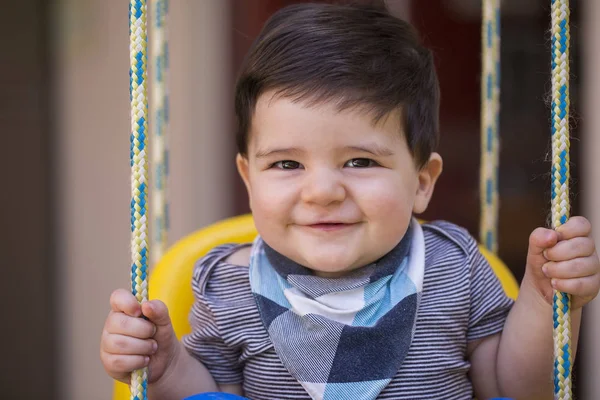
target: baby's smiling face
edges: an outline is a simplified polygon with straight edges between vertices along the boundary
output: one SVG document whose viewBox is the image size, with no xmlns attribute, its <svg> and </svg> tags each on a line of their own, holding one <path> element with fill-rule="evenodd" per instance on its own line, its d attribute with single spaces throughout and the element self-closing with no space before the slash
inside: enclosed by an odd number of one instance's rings
<svg viewBox="0 0 600 400">
<path fill-rule="evenodd" d="M 273 97 L 272 93 L 265 93 L 258 100 L 252 122 L 249 138 L 247 157 L 238 155 L 237 162 L 240 173 L 246 185 L 257 230 L 266 243 L 278 252 L 323 276 L 336 277 L 377 260 L 397 245 L 407 230 L 413 213 L 421 213 L 426 209 L 442 165 L 441 157 L 434 152 L 425 166 L 418 170 L 405 139 L 399 112 L 393 113 L 374 124 L 372 115 L 360 109 L 337 110 L 333 104 L 311 106 L 282 97 Z"/>
</svg>

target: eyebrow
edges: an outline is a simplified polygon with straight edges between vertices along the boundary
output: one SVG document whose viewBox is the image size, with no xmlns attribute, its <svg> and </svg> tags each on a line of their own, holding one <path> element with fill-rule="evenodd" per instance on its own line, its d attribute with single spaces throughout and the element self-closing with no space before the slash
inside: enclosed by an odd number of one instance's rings
<svg viewBox="0 0 600 400">
<path fill-rule="evenodd" d="M 370 144 L 368 145 L 350 146 L 346 146 L 345 149 L 350 150 L 364 152 L 369 153 L 376 156 L 382 157 L 391 156 L 395 153 L 390 149 L 386 147 L 375 144 Z"/>
<path fill-rule="evenodd" d="M 254 157 L 259 158 L 264 158 L 275 155 L 298 155 L 304 152 L 301 148 L 293 147 L 284 148 L 262 149 L 258 149 Z"/>
</svg>

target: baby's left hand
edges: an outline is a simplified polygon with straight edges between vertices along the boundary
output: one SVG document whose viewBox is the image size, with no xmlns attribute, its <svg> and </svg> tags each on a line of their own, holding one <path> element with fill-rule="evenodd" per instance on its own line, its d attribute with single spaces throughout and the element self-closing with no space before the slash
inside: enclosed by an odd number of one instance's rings
<svg viewBox="0 0 600 400">
<path fill-rule="evenodd" d="M 550 229 L 538 228 L 530 234 L 526 269 L 524 280 L 529 280 L 548 303 L 552 303 L 553 289 L 571 294 L 572 309 L 578 309 L 586 304 L 596 297 L 600 288 L 600 263 L 591 234 L 591 223 L 583 217 L 572 217 L 555 231 Z"/>
</svg>

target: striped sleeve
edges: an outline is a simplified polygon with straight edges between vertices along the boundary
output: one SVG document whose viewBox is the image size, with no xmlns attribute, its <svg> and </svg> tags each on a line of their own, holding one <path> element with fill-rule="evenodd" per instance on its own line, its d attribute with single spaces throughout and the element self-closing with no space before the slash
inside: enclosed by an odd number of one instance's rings
<svg viewBox="0 0 600 400">
<path fill-rule="evenodd" d="M 513 304 L 513 300 L 506 296 L 499 280 L 487 260 L 481 253 L 475 240 L 471 238 L 469 241 L 469 255 L 471 271 L 470 288 L 471 304 L 470 309 L 467 336 L 467 340 L 471 341 L 483 338 L 498 333 L 502 331 L 508 314 Z"/>
<path fill-rule="evenodd" d="M 241 349 L 237 346 L 232 346 L 224 341 L 213 307 L 213 299 L 205 294 L 210 290 L 210 277 L 214 270 L 232 253 L 238 248 L 234 245 L 223 245 L 212 250 L 195 265 L 192 286 L 195 300 L 190 315 L 190 321 L 192 333 L 183 337 L 182 341 L 188 352 L 205 366 L 218 384 L 236 384 L 243 383 L 243 365 L 240 361 Z"/>
</svg>

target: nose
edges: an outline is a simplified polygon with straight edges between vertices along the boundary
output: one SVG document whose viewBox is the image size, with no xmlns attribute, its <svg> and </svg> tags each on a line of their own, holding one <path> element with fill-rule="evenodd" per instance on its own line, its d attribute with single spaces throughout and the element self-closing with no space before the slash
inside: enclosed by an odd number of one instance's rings
<svg viewBox="0 0 600 400">
<path fill-rule="evenodd" d="M 323 168 L 311 171 L 305 174 L 305 178 L 302 189 L 302 199 L 304 203 L 315 204 L 322 206 L 327 206 L 333 203 L 338 203 L 343 201 L 346 197 L 346 189 L 340 172 L 330 169 Z"/>
</svg>

